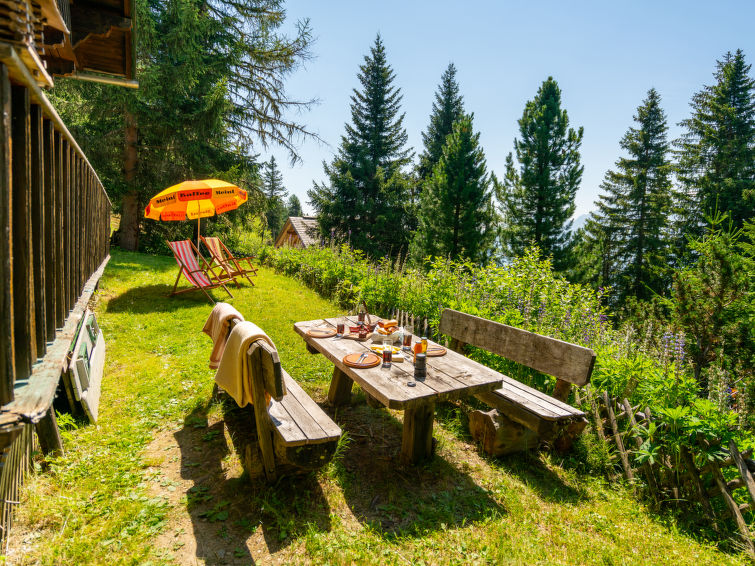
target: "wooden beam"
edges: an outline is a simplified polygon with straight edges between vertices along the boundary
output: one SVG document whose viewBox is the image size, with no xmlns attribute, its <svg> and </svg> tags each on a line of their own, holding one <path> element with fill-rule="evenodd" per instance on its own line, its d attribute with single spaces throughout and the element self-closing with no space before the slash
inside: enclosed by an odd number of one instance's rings
<svg viewBox="0 0 755 566">
<path fill-rule="evenodd" d="M 595 351 L 580 346 L 450 309 L 443 309 L 439 326 L 439 332 L 459 341 L 470 344 L 573 384 L 583 386 L 589 382 L 595 359 Z"/>
<path fill-rule="evenodd" d="M 56 329 L 56 303 L 57 241 L 60 233 L 56 231 L 57 225 L 56 217 L 59 212 L 57 205 L 55 189 L 55 169 L 54 130 L 52 122 L 47 118 L 43 123 L 43 156 L 44 198 L 46 205 L 44 223 L 45 228 L 44 243 L 45 298 L 46 330 L 45 341 L 50 342 L 54 340 Z"/>
<path fill-rule="evenodd" d="M 45 209 L 52 204 L 45 201 L 44 179 L 42 115 L 41 108 L 37 105 L 31 105 L 30 112 L 30 164 L 32 235 L 31 241 L 34 279 L 36 346 L 36 358 L 42 358 L 46 350 L 47 335 L 46 324 L 45 244 Z"/>
<path fill-rule="evenodd" d="M 11 86 L 12 134 L 13 237 L 13 258 L 14 316 L 17 378 L 26 380 L 37 357 L 34 293 L 34 285 L 31 211 L 33 206 L 31 191 L 30 138 L 30 99 L 28 89 L 23 86 Z"/>
<path fill-rule="evenodd" d="M 11 89 L 7 67 L 0 63 L 0 406 L 12 401 L 14 396 L 13 391 L 16 372 L 15 359 L 14 320 L 12 238 L 12 192 L 11 159 Z"/>
</svg>

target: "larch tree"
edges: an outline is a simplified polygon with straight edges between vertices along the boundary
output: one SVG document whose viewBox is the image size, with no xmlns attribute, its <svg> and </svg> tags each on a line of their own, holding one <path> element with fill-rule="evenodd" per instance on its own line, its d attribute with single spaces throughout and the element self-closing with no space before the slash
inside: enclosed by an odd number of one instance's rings
<svg viewBox="0 0 755 566">
<path fill-rule="evenodd" d="M 679 225 L 698 238 L 702 235 L 707 217 L 712 217 L 717 213 L 728 213 L 735 229 L 742 227 L 744 222 L 755 216 L 755 82 L 750 75 L 751 65 L 746 64 L 744 53 L 739 49 L 733 54 L 728 51 L 717 65 L 714 75 L 717 84 L 706 86 L 692 97 L 692 116 L 679 124 L 687 130 L 676 143 L 678 163 L 678 176 L 682 186 L 681 204 L 678 208 Z"/>
<path fill-rule="evenodd" d="M 434 168 L 432 174 L 425 182 L 422 189 L 418 214 L 418 229 L 412 244 L 412 256 L 418 261 L 427 256 L 442 256 L 456 260 L 464 258 L 484 264 L 489 258 L 491 245 L 495 237 L 495 213 L 491 198 L 490 179 L 487 174 L 484 153 L 479 144 L 479 133 L 473 133 L 473 115 L 463 115 L 455 124 L 451 135 L 447 136 L 440 159 Z"/>
<path fill-rule="evenodd" d="M 619 145 L 628 155 L 617 160 L 615 169 L 607 172 L 601 185 L 602 194 L 596 204 L 598 208 L 586 226 L 587 241 L 603 242 L 598 248 L 603 250 L 600 277 L 601 284 L 613 286 L 613 295 L 620 304 L 630 295 L 644 301 L 666 291 L 670 283 L 668 266 L 670 241 L 669 224 L 672 200 L 672 165 L 669 159 L 668 129 L 666 115 L 660 105 L 660 95 L 652 87 L 634 117 L 636 126 L 628 128 Z"/>
<path fill-rule="evenodd" d="M 361 90 L 354 89 L 351 99 L 351 123 L 346 125 L 338 152 L 331 164 L 323 164 L 328 181 L 314 185 L 308 192 L 310 202 L 318 214 L 318 223 L 321 234 L 331 234 L 336 238 L 346 239 L 350 233 L 350 244 L 374 257 L 406 253 L 409 235 L 407 230 L 410 186 L 409 177 L 405 170 L 411 161 L 410 150 L 406 148 L 407 136 L 403 123 L 404 115 L 400 110 L 402 96 L 400 90 L 393 85 L 395 74 L 387 62 L 384 44 L 378 35 L 358 74 Z"/>
<path fill-rule="evenodd" d="M 555 270 L 563 270 L 571 265 L 571 217 L 575 209 L 574 199 L 583 174 L 579 151 L 583 136 L 583 127 L 576 130 L 570 128 L 567 112 L 561 108 L 561 92 L 556 81 L 550 76 L 540 87 L 534 99 L 527 102 L 519 126 L 521 139 L 514 139 L 514 149 L 518 166 L 514 162 L 511 152 L 506 158 L 506 174 L 501 184 L 496 184 L 502 207 L 503 224 L 501 234 L 505 254 L 511 257 L 521 255 L 529 245 L 535 244 L 546 254 L 552 256 Z"/>
</svg>

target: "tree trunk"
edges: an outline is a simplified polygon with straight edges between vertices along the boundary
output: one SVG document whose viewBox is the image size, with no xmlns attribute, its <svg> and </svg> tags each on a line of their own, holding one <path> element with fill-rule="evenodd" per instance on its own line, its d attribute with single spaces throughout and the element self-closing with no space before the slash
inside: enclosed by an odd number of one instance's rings
<svg viewBox="0 0 755 566">
<path fill-rule="evenodd" d="M 120 246 L 124 249 L 134 251 L 138 250 L 141 213 L 138 190 L 132 189 L 122 197 L 120 232 Z M 138 159 L 137 147 L 138 133 L 136 123 L 132 114 L 126 110 L 125 118 L 126 122 L 125 135 L 124 170 L 124 178 L 127 183 L 133 184 L 136 175 Z"/>
</svg>

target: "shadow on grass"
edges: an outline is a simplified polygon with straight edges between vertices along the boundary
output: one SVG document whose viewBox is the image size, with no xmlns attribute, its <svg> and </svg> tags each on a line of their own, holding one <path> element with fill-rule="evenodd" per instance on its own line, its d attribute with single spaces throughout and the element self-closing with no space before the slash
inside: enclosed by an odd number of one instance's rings
<svg viewBox="0 0 755 566">
<path fill-rule="evenodd" d="M 402 423 L 385 410 L 371 408 L 360 403 L 337 409 L 336 420 L 352 439 L 341 460 L 336 463 L 337 479 L 343 490 L 344 497 L 355 517 L 389 538 L 400 536 L 424 536 L 428 532 L 472 523 L 503 515 L 508 512 L 466 473 L 437 454 L 430 462 L 416 466 L 405 466 L 398 464 L 402 437 Z"/>
<path fill-rule="evenodd" d="M 168 296 L 174 287 L 167 285 L 148 285 L 132 288 L 118 296 L 109 300 L 106 309 L 108 313 L 118 313 L 125 312 L 137 314 L 159 312 L 174 312 L 184 308 L 189 308 L 201 305 L 212 305 L 206 296 L 199 290 L 173 296 Z M 230 297 L 221 289 L 208 292 L 217 300 L 224 300 Z"/>
<path fill-rule="evenodd" d="M 256 443 L 253 423 L 247 422 L 247 412 L 224 403 L 224 419 L 209 425 L 208 418 L 209 402 L 196 408 L 185 418 L 183 428 L 174 434 L 181 451 L 181 476 L 195 484 L 187 491 L 187 509 L 191 518 L 196 544 L 196 558 L 208 564 L 254 564 L 254 559 L 248 548 L 248 541 L 260 527 L 269 553 L 283 549 L 299 536 L 312 531 L 326 531 L 330 529 L 330 508 L 314 473 L 294 478 L 284 478 L 271 486 L 260 480 L 250 480 L 247 474 L 229 478 L 226 469 L 233 466 L 237 453 L 242 459 L 246 446 Z M 225 426 L 236 448 L 228 443 L 224 430 Z"/>
</svg>

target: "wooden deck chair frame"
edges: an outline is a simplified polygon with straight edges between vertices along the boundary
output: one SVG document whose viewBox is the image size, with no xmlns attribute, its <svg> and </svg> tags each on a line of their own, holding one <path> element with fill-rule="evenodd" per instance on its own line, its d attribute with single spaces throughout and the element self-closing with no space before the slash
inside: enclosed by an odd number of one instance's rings
<svg viewBox="0 0 755 566">
<path fill-rule="evenodd" d="M 224 284 L 229 283 L 233 280 L 216 273 L 214 268 L 205 260 L 191 240 L 180 240 L 175 242 L 165 241 L 173 253 L 174 257 L 179 265 L 179 271 L 172 291 L 168 296 L 173 296 L 179 294 L 200 289 L 213 304 L 216 302 L 209 293 L 208 291 L 218 287 L 222 287 L 232 299 L 233 296 Z M 193 266 L 187 264 L 177 252 L 172 244 L 186 243 L 190 246 L 191 251 L 200 263 L 195 264 L 200 269 L 192 269 Z M 177 290 L 177 286 L 183 274 L 192 286 L 187 289 Z M 209 283 L 203 285 L 197 274 L 203 275 Z"/>
<path fill-rule="evenodd" d="M 257 270 L 251 262 L 252 257 L 235 257 L 228 249 L 218 237 L 209 237 L 199 236 L 211 255 L 211 264 L 216 264 L 240 287 L 236 278 L 240 276 L 246 278 L 254 287 L 254 282 L 250 279 L 249 274 L 257 276 Z M 246 261 L 250 268 L 245 268 L 240 263 Z"/>
</svg>

